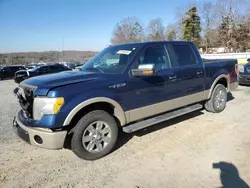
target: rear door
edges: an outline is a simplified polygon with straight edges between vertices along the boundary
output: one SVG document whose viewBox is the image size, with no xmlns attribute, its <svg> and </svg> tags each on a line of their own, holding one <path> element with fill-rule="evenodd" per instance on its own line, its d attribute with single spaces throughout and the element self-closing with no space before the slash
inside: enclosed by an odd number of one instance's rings
<svg viewBox="0 0 250 188">
<path fill-rule="evenodd" d="M 181 97 L 190 96 L 185 100 L 190 100 L 190 103 L 194 103 L 202 100 L 203 99 L 204 87 L 205 80 L 204 79 L 204 70 L 202 62 L 198 59 L 193 48 L 190 44 L 186 43 L 174 43 L 169 46 L 169 50 L 171 55 L 171 60 L 177 64 L 178 66 L 177 77 L 180 89 L 180 95 Z"/>
</svg>

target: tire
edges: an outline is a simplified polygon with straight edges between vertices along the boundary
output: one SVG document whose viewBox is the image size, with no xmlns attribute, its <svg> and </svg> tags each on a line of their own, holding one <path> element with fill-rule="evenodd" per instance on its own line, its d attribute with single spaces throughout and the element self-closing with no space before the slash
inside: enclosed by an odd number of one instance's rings
<svg viewBox="0 0 250 188">
<path fill-rule="evenodd" d="M 219 113 L 223 111 L 226 107 L 227 99 L 227 90 L 224 85 L 220 84 L 217 84 L 213 90 L 211 97 L 205 104 L 205 109 L 210 112 L 215 113 Z"/>
<path fill-rule="evenodd" d="M 114 118 L 110 114 L 105 111 L 101 110 L 96 110 L 88 113 L 81 118 L 73 129 L 73 136 L 71 142 L 71 148 L 74 153 L 79 157 L 86 160 L 95 160 L 103 157 L 109 154 L 115 146 L 117 140 L 118 134 L 118 127 L 116 122 Z M 102 149 L 100 149 L 102 145 Z M 98 127 L 99 124 L 99 129 Z"/>
</svg>

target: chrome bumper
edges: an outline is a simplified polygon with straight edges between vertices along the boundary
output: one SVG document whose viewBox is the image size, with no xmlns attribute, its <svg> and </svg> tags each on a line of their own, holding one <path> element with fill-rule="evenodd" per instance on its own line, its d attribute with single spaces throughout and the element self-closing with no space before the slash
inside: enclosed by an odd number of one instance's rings
<svg viewBox="0 0 250 188">
<path fill-rule="evenodd" d="M 25 126 L 19 119 L 17 115 L 13 122 L 13 128 L 17 135 L 25 141 L 31 144 L 32 145 L 44 148 L 51 149 L 59 149 L 63 148 L 65 139 L 66 137 L 67 131 L 57 131 L 53 132 L 52 130 L 44 128 L 36 128 Z"/>
</svg>

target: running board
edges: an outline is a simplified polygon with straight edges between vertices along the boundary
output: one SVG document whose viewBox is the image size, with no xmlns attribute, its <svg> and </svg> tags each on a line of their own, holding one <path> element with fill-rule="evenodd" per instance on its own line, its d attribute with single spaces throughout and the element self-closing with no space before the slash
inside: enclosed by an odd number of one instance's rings
<svg viewBox="0 0 250 188">
<path fill-rule="evenodd" d="M 168 112 L 164 114 L 161 114 L 161 115 L 137 122 L 133 124 L 123 127 L 123 132 L 130 133 L 140 130 L 158 123 L 163 122 L 170 119 L 186 114 L 203 108 L 203 105 L 199 104 L 195 104 L 195 105 L 188 106 L 174 111 Z"/>
</svg>

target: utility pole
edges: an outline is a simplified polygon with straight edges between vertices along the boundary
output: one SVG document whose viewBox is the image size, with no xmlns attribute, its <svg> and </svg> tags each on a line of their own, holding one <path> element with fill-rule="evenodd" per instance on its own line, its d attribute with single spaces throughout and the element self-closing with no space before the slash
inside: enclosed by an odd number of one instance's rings
<svg viewBox="0 0 250 188">
<path fill-rule="evenodd" d="M 62 42 L 61 46 L 62 50 L 62 58 L 64 55 L 64 37 L 62 35 Z"/>
</svg>

